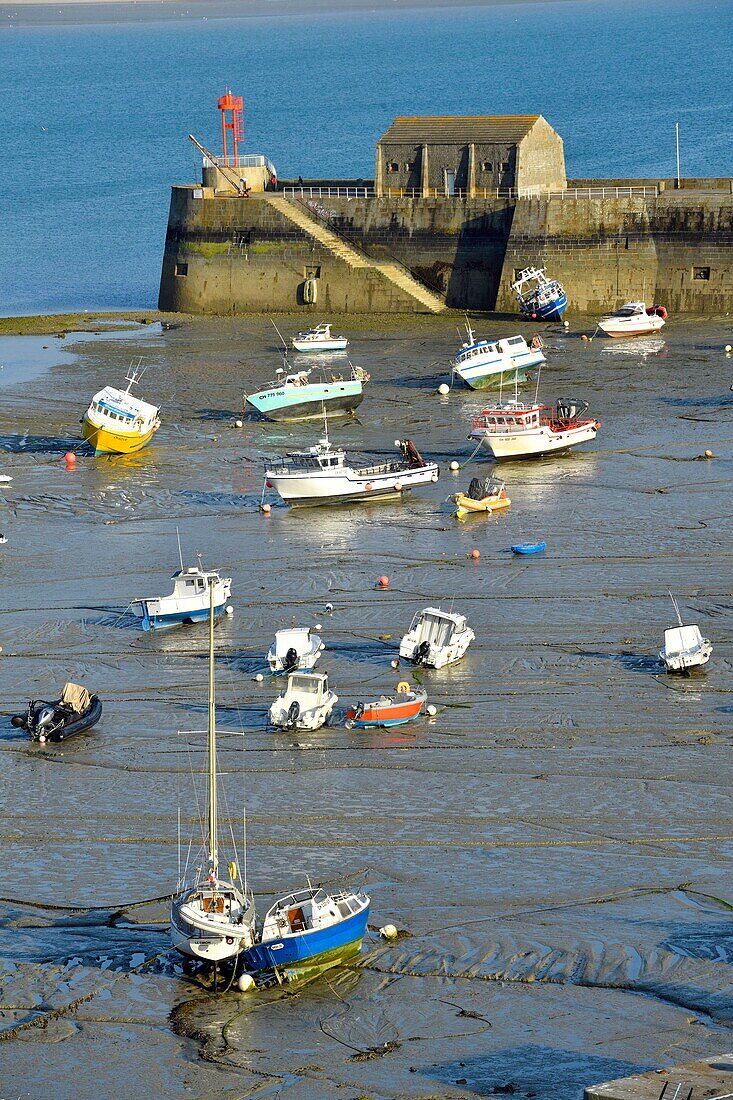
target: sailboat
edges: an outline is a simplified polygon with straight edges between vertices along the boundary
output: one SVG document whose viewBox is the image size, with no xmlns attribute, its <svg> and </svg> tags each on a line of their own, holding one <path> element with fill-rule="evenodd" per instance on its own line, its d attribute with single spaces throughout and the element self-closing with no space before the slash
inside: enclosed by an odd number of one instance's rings
<svg viewBox="0 0 733 1100">
<path fill-rule="evenodd" d="M 185 956 L 215 964 L 235 958 L 254 943 L 255 915 L 254 902 L 245 882 L 238 885 L 238 868 L 234 861 L 228 863 L 225 873 L 220 866 L 218 827 L 216 732 L 214 662 L 214 585 L 210 589 L 209 626 L 208 769 L 208 829 L 205 864 L 197 867 L 194 882 L 189 885 L 181 876 L 171 902 L 170 929 L 173 946 Z"/>
</svg>

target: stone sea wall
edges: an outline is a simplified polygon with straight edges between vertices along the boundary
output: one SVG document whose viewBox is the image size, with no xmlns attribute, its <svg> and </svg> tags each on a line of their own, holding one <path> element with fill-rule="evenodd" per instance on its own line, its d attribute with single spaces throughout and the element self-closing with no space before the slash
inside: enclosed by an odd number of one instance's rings
<svg viewBox="0 0 733 1100">
<path fill-rule="evenodd" d="M 516 311 L 510 286 L 515 271 L 530 264 L 543 265 L 566 285 L 572 311 L 603 311 L 633 297 L 659 301 L 675 312 L 725 312 L 733 306 L 733 195 L 728 180 L 702 180 L 678 190 L 669 185 L 655 195 L 594 198 L 563 196 L 520 199 L 486 199 L 323 196 L 307 200 L 313 216 L 363 253 L 377 260 L 397 260 L 456 309 Z M 411 296 L 368 267 L 354 267 L 270 205 L 264 196 L 236 197 L 185 186 L 173 187 L 160 290 L 162 309 L 225 314 L 294 309 L 341 312 L 412 312 L 423 308 Z M 318 288 L 316 305 L 304 303 L 304 285 L 312 277 Z M 598 186 L 599 181 L 583 181 L 583 185 Z M 622 181 L 602 181 L 611 187 Z"/>
</svg>

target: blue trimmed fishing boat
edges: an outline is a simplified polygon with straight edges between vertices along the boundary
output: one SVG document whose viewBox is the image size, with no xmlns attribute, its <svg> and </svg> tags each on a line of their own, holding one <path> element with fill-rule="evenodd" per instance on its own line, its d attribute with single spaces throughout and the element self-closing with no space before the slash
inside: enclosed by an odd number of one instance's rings
<svg viewBox="0 0 733 1100">
<path fill-rule="evenodd" d="M 546 542 L 540 542 L 533 544 L 518 544 L 511 547 L 512 553 L 519 555 L 528 555 L 543 552 L 546 548 Z"/>
<path fill-rule="evenodd" d="M 222 613 L 231 594 L 231 578 L 221 576 L 217 570 L 204 570 L 199 556 L 198 564 L 192 567 L 182 568 L 173 574 L 173 592 L 167 596 L 135 599 L 131 604 L 133 612 L 141 621 L 143 631 L 163 627 L 204 621 L 209 617 L 210 589 L 214 589 L 214 616 Z"/>
<path fill-rule="evenodd" d="M 523 378 L 527 371 L 546 362 L 541 338 L 535 334 L 529 346 L 522 334 L 511 337 L 492 340 L 476 340 L 470 323 L 466 320 L 466 339 L 457 353 L 452 364 L 452 379 L 458 377 L 474 391 L 501 385 L 519 376 Z"/>
<path fill-rule="evenodd" d="M 516 281 L 511 284 L 517 298 L 520 312 L 523 316 L 533 320 L 550 321 L 560 321 L 567 306 L 567 295 L 559 281 L 548 279 L 543 268 L 530 267 L 520 271 Z"/>
<path fill-rule="evenodd" d="M 344 890 L 331 892 L 310 885 L 277 900 L 266 914 L 255 943 L 243 951 L 242 960 L 245 971 L 256 978 L 272 971 L 277 979 L 291 981 L 308 974 L 340 964 L 359 953 L 366 930 L 370 907 L 370 898 L 361 891 Z"/>
<path fill-rule="evenodd" d="M 348 370 L 327 371 L 321 368 L 321 378 L 311 378 L 313 369 L 287 373 L 283 367 L 277 369 L 275 379 L 258 391 L 246 396 L 245 404 L 262 416 L 276 422 L 304 420 L 322 417 L 324 407 L 330 415 L 353 413 L 363 401 L 363 386 L 370 380 L 370 375 L 360 367 L 349 364 Z"/>
</svg>

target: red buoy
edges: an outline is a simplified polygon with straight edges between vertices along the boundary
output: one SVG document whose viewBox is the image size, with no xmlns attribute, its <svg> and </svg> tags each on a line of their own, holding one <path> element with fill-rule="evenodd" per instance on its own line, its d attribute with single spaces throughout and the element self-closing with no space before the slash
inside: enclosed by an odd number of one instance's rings
<svg viewBox="0 0 733 1100">
<path fill-rule="evenodd" d="M 385 589 L 389 586 L 389 578 L 385 575 L 381 575 L 378 580 L 378 587 Z"/>
<path fill-rule="evenodd" d="M 470 558 L 477 561 L 480 557 L 480 549 L 472 549 L 470 553 Z"/>
<path fill-rule="evenodd" d="M 64 456 L 64 460 L 68 469 L 72 469 L 76 467 L 76 457 L 75 453 L 71 452 L 67 452 Z"/>
</svg>

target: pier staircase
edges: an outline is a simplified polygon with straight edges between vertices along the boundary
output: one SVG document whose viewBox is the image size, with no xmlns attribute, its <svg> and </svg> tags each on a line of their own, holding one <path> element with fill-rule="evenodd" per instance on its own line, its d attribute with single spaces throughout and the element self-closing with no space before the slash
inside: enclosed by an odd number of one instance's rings
<svg viewBox="0 0 733 1100">
<path fill-rule="evenodd" d="M 424 311 L 436 314 L 446 309 L 445 302 L 411 275 L 407 269 L 395 261 L 385 261 L 374 259 L 351 245 L 335 232 L 305 210 L 296 202 L 283 195 L 265 193 L 266 201 L 282 215 L 344 262 L 354 269 L 366 269 L 376 272 L 423 307 Z"/>
</svg>

